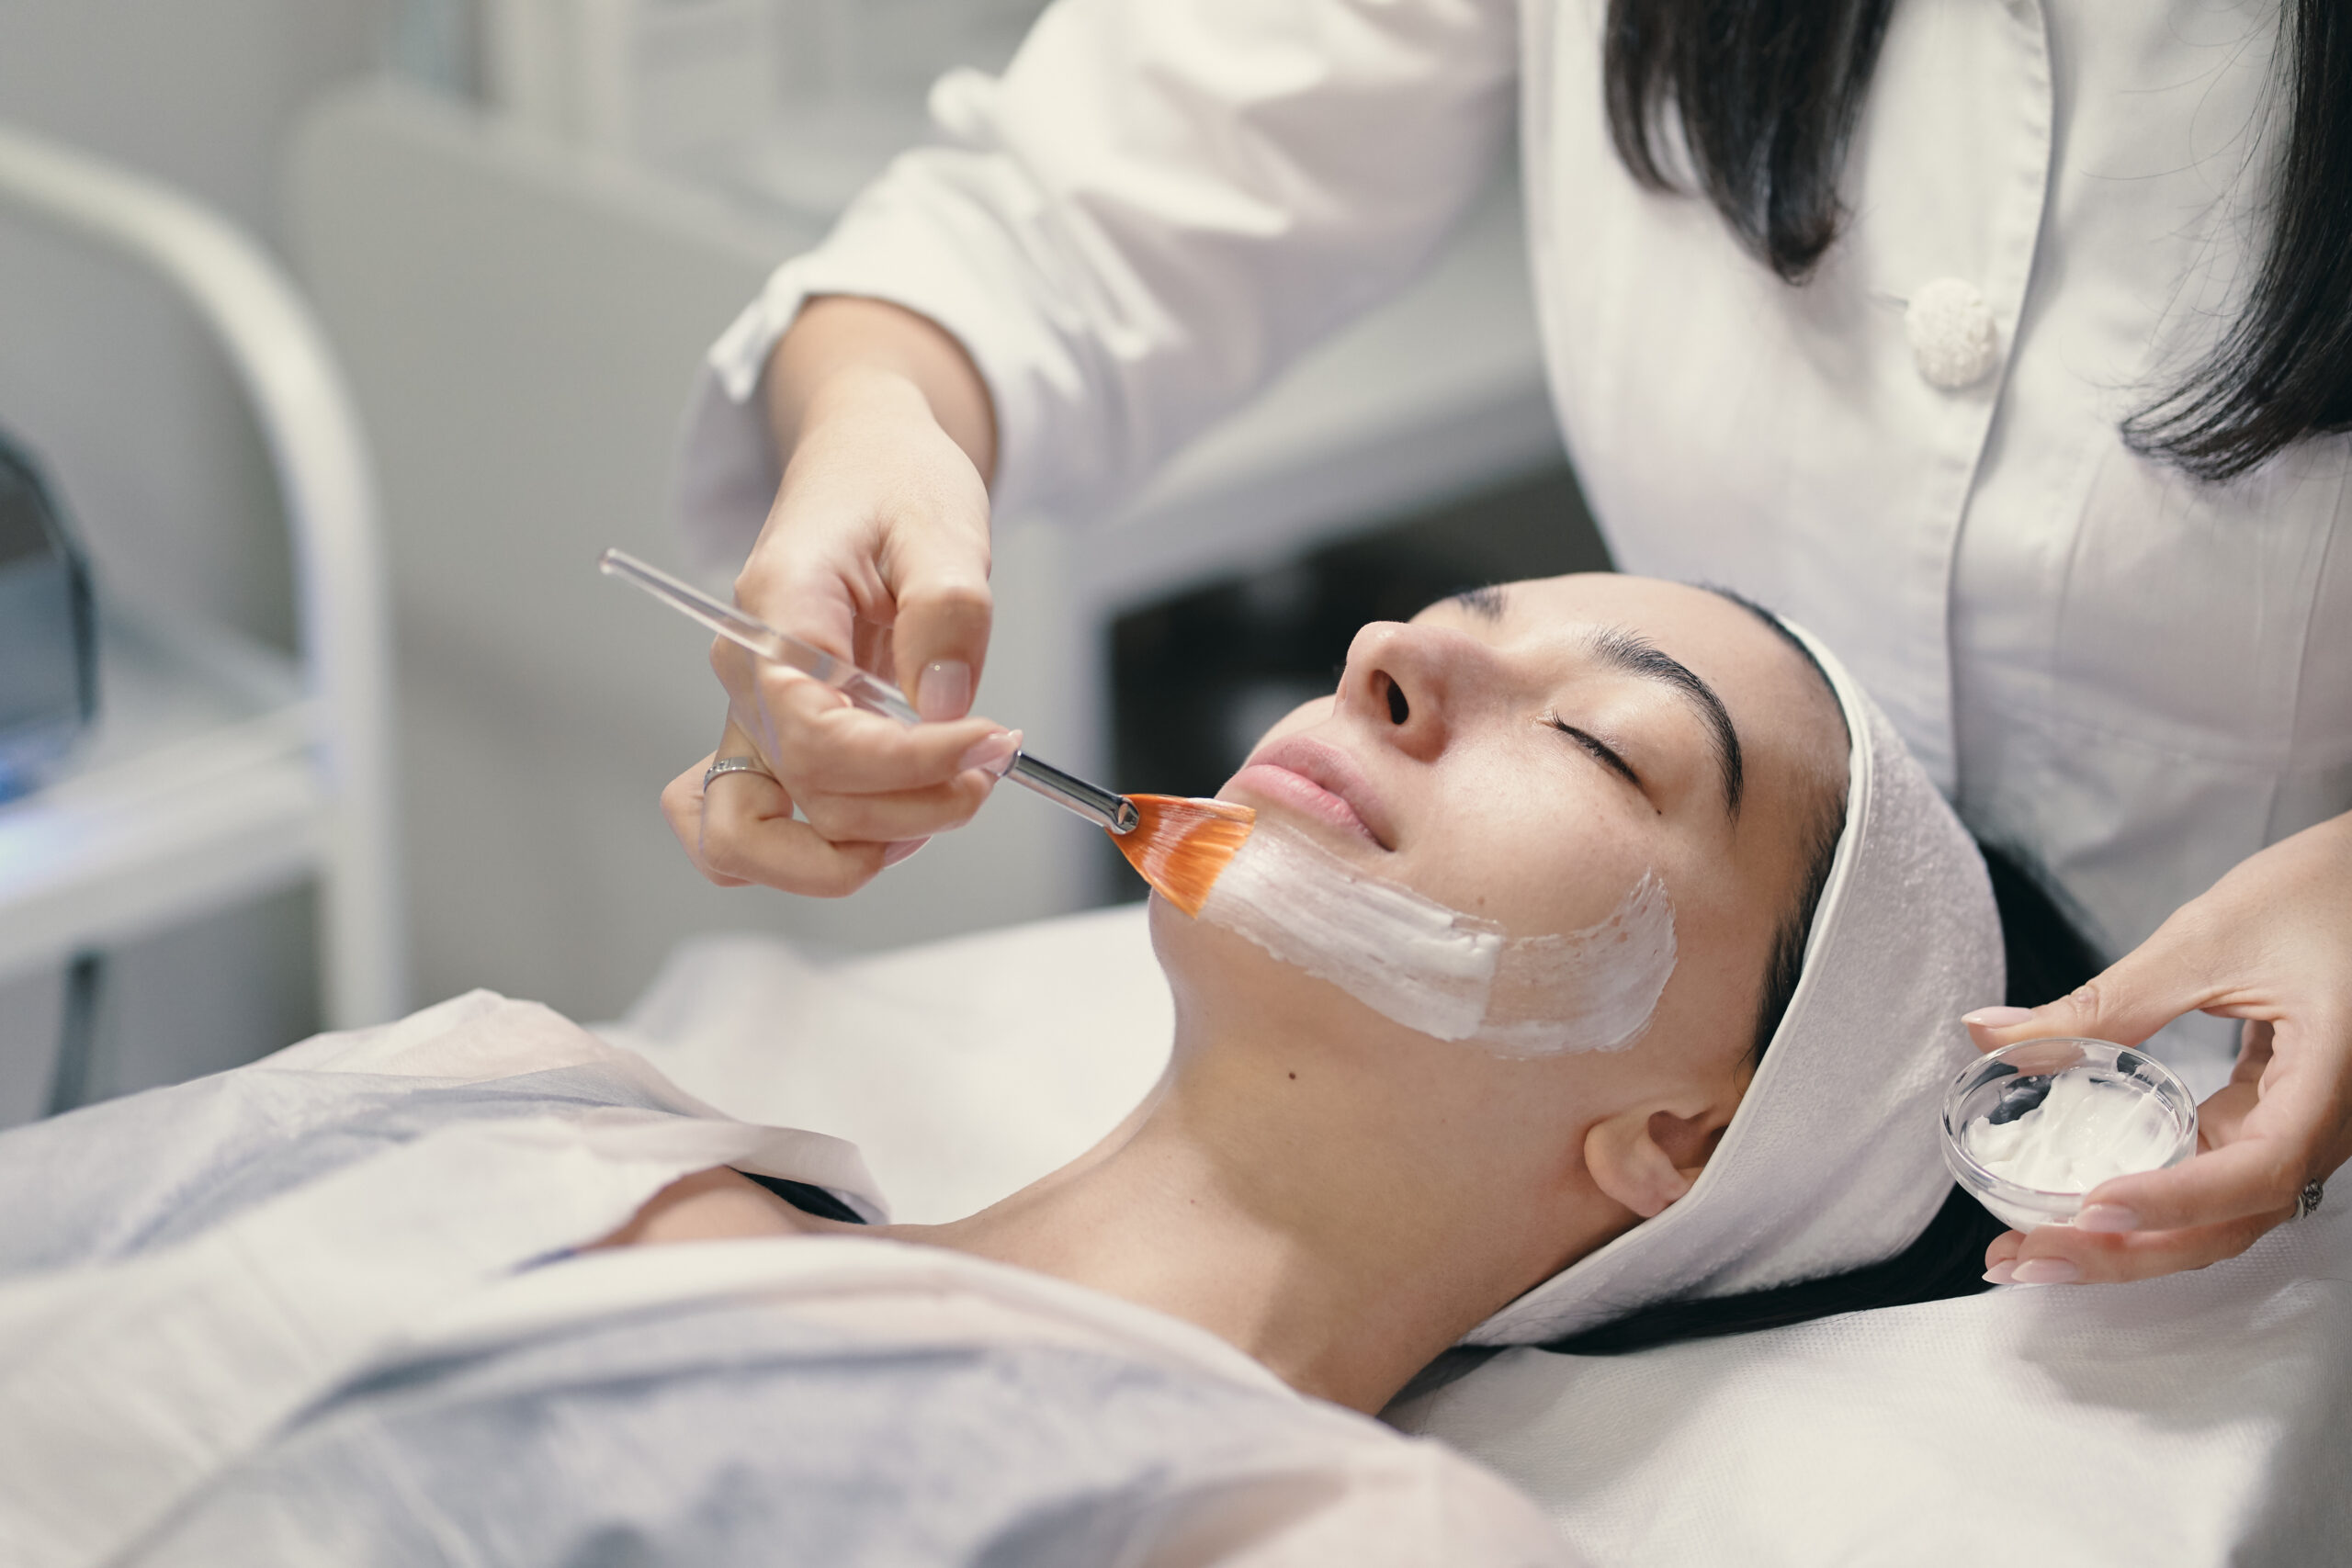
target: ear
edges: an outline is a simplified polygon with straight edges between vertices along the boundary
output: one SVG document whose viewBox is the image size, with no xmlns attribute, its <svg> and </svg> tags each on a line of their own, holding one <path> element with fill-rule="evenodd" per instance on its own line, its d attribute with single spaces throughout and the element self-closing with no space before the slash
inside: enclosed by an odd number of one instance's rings
<svg viewBox="0 0 2352 1568">
<path fill-rule="evenodd" d="M 1690 1116 L 1651 1104 L 1627 1109 L 1593 1124 L 1587 1133 L 1583 1149 L 1586 1167 L 1601 1193 L 1644 1219 L 1653 1218 L 1690 1191 L 1729 1119 L 1711 1105 Z"/>
</svg>

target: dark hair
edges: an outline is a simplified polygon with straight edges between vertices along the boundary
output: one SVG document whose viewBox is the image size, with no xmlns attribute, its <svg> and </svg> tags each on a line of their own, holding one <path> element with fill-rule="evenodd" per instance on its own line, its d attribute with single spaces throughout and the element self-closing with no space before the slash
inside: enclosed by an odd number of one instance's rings
<svg viewBox="0 0 2352 1568">
<path fill-rule="evenodd" d="M 1842 790 L 1825 790 L 1801 829 L 1806 834 L 1804 869 L 1797 890 L 1776 932 L 1769 954 L 1749 1055 L 1750 1071 L 1759 1066 L 1792 1000 L 1802 975 L 1804 957 L 1815 911 L 1829 878 L 1845 823 L 1845 798 Z M 1746 609 L 1795 651 L 1819 681 L 1839 717 L 1840 730 L 1850 743 L 1842 705 L 1827 674 L 1810 647 L 1772 612 L 1734 590 L 1711 583 L 1706 590 Z"/>
<path fill-rule="evenodd" d="M 1835 240 L 1847 215 L 1838 190 L 1844 160 L 1880 51 L 1894 0 L 1611 0 L 1605 34 L 1605 96 L 1613 143 L 1638 182 L 1658 190 L 1678 185 L 1658 141 L 1670 113 L 1679 122 L 1693 181 L 1746 247 L 1790 284 L 1804 282 Z M 2352 10 L 2337 0 L 2288 0 L 2280 17 L 2287 137 L 2269 202 L 2270 241 L 2239 317 L 2179 386 L 2122 423 L 2131 448 L 2215 482 L 2245 474 L 2304 435 L 2352 430 Z"/>
</svg>

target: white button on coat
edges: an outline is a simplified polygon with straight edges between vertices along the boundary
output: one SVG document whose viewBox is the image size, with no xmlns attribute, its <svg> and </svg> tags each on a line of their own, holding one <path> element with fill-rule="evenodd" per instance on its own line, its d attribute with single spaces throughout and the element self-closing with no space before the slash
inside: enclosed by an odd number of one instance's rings
<svg viewBox="0 0 2352 1568">
<path fill-rule="evenodd" d="M 1961 389 L 1983 379 L 1996 365 L 1999 351 L 1998 335 L 1989 305 L 1973 283 L 1946 276 L 1923 285 L 1911 297 L 1905 314 L 1905 329 L 1921 377 L 1931 385 L 1947 389 Z"/>
<path fill-rule="evenodd" d="M 1732 586 L 1803 622 L 1836 648 L 1976 830 L 2034 853 L 2107 950 L 2120 952 L 2266 842 L 2352 807 L 2352 435 L 2318 436 L 2240 482 L 2204 486 L 2128 449 L 2117 426 L 2211 344 L 2266 228 L 2257 169 L 2275 141 L 2272 1 L 2112 7 L 2080 0 L 1894 6 L 1847 170 L 1849 225 L 1811 282 L 1792 288 L 1756 262 L 1702 200 L 1640 186 L 1613 149 L 1601 103 L 1604 0 L 1056 0 L 1001 80 L 951 77 L 932 100 L 947 143 L 902 155 L 816 252 L 788 263 L 713 352 L 681 462 L 681 510 L 705 559 L 741 561 L 774 499 L 775 453 L 752 392 L 775 340 L 812 291 L 886 297 L 946 324 L 988 378 L 999 423 L 998 515 L 1105 517 L 1150 470 L 1340 322 L 1412 277 L 1511 144 L 1521 148 L 1532 269 L 1553 395 L 1582 488 L 1623 570 Z M 1906 295 L 1936 353 L 1889 331 L 1887 291 Z M 1954 276 L 1978 327 L 1940 324 L 1938 276 Z M 1968 383 L 1999 366 L 1994 396 L 1952 396 L 1926 382 Z"/>
</svg>

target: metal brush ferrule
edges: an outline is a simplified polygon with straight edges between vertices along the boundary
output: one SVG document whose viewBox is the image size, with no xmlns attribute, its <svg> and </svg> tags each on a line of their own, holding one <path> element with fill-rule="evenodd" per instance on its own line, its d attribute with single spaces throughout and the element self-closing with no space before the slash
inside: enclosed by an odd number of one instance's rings
<svg viewBox="0 0 2352 1568">
<path fill-rule="evenodd" d="M 1115 835 L 1123 836 L 1136 829 L 1140 812 L 1131 800 L 1066 773 L 1024 752 L 1016 752 L 1003 775 L 1098 824 Z"/>
</svg>

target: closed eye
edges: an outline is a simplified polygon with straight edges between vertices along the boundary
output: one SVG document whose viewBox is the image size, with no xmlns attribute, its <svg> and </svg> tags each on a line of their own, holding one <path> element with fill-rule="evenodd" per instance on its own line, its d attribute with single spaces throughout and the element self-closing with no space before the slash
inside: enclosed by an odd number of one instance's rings
<svg viewBox="0 0 2352 1568">
<path fill-rule="evenodd" d="M 1555 716 L 1546 716 L 1551 727 L 1574 740 L 1599 761 L 1622 776 L 1637 789 L 1644 787 L 1639 776 L 1618 752 L 1592 735 L 1567 723 Z"/>
</svg>

